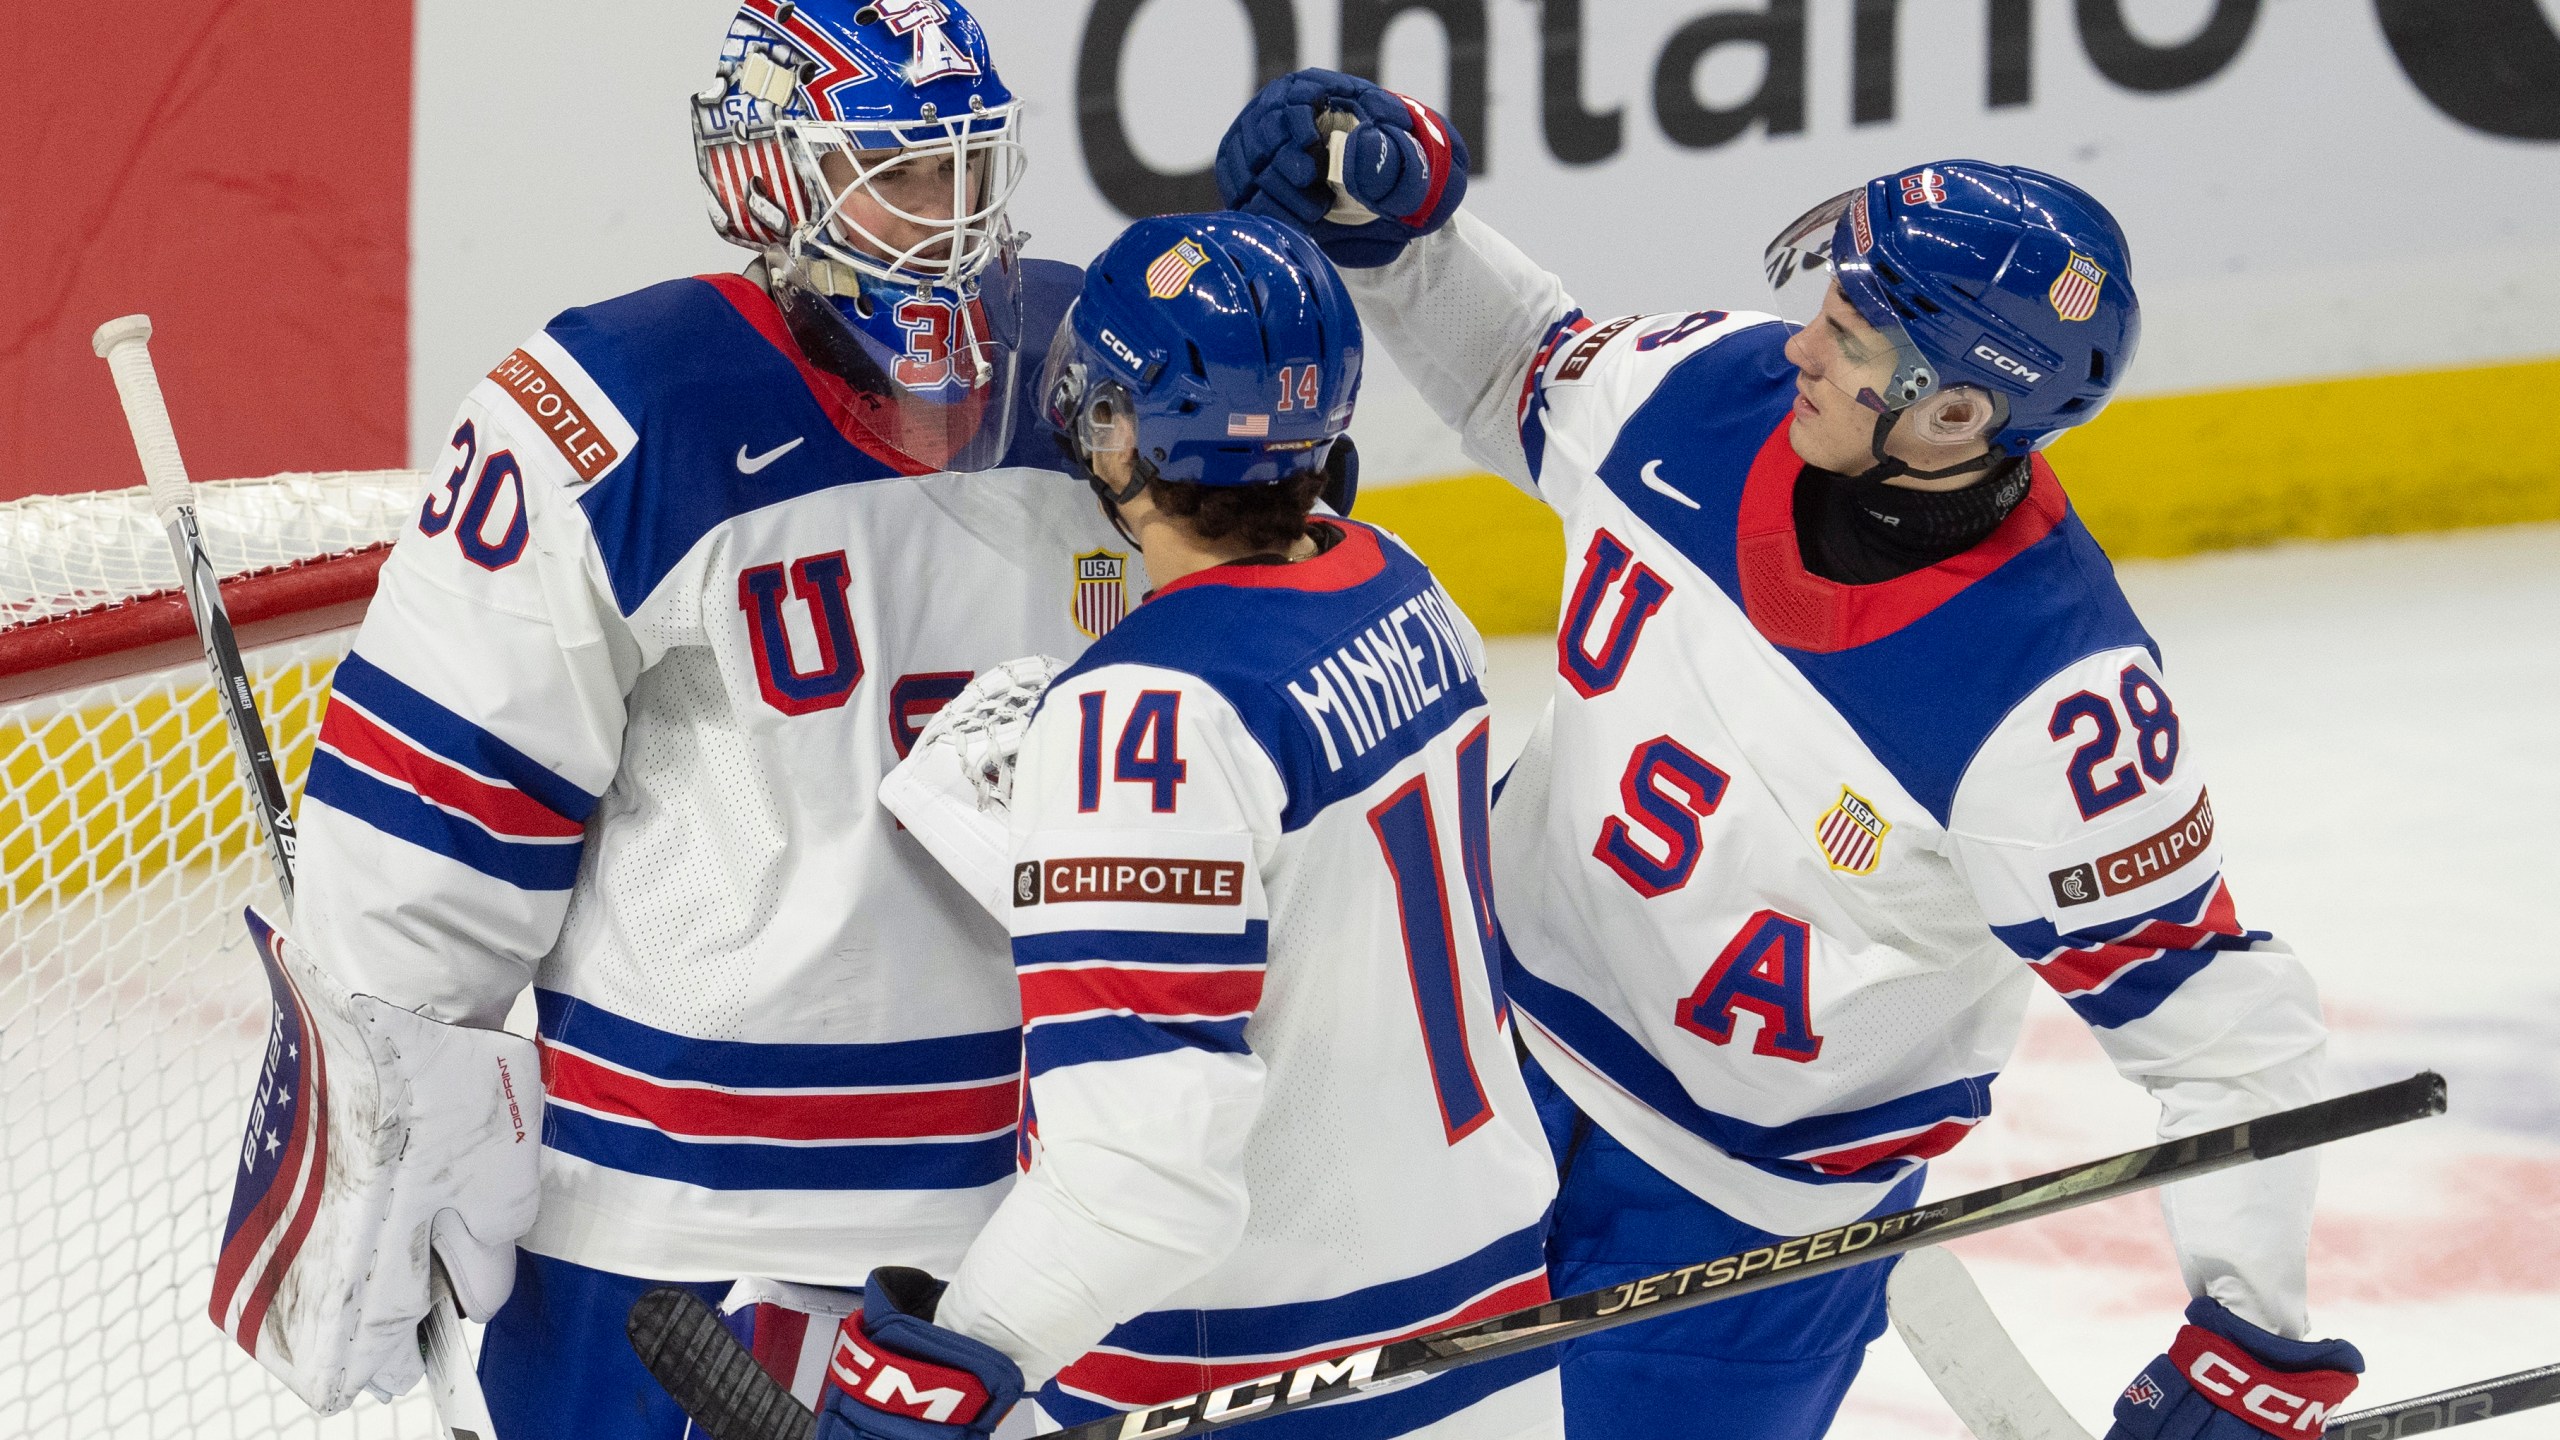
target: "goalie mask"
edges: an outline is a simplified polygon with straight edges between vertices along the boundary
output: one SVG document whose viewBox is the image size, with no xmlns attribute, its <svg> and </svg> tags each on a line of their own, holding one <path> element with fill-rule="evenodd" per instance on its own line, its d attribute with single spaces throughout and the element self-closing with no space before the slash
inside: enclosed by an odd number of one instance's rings
<svg viewBox="0 0 2560 1440">
<path fill-rule="evenodd" d="M 1022 174 L 1017 103 L 996 74 L 982 30 L 957 0 L 744 0 L 726 38 L 716 78 L 692 103 L 695 152 L 715 227 L 725 240 L 764 254 L 768 285 L 808 358 L 850 383 L 862 405 L 861 421 L 896 449 L 933 469 L 978 470 L 998 464 L 1010 446 L 1015 370 L 1022 337 L 1015 236 L 1004 209 Z"/>
</svg>

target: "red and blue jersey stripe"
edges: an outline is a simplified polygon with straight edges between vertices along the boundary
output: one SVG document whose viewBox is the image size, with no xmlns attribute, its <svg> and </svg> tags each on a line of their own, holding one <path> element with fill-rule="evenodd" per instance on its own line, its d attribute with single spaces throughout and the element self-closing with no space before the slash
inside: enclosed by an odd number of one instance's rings
<svg viewBox="0 0 2560 1440">
<path fill-rule="evenodd" d="M 575 882 L 587 821 L 600 800 L 456 712 L 393 676 L 360 653 L 351 653 L 340 663 L 310 769 L 305 794 L 372 827 L 523 890 L 564 891 Z"/>
<path fill-rule="evenodd" d="M 1907 1174 L 1914 1165 L 1951 1149 L 1991 1112 L 1990 1074 L 1965 1077 L 1868 1106 L 1814 1115 L 1776 1125 L 1760 1125 L 1698 1105 L 1669 1068 L 1590 1002 L 1529 972 L 1505 946 L 1505 977 L 1517 1009 L 1577 1058 L 1660 1115 L 1736 1159 L 1774 1175 L 1809 1183 L 1885 1183 Z"/>
<path fill-rule="evenodd" d="M 2102 926 L 2065 933 L 2044 919 L 1992 929 L 2093 1028 L 2112 1029 L 2147 1017 L 2221 952 L 2246 950 L 2273 938 L 2271 933 L 2242 927 L 2227 883 L 2218 873 L 2197 888 L 2153 910 Z"/>
<path fill-rule="evenodd" d="M 1013 1029 L 899 1041 L 847 1044 L 762 1043 L 698 1039 L 660 1030 L 558 992 L 536 990 L 546 1095 L 545 1144 L 607 1168 L 718 1190 L 932 1190 L 982 1187 L 1012 1174 L 1020 1101 L 1020 1040 Z"/>
<path fill-rule="evenodd" d="M 1040 1392 L 1041 1409 L 1060 1423 L 1077 1424 L 1282 1371 L 1297 1365 L 1505 1313 L 1549 1299 L 1542 1221 L 1495 1240 L 1468 1256 L 1418 1274 L 1321 1299 L 1225 1309 L 1153 1311 L 1114 1328 L 1093 1351 L 1071 1364 Z M 1535 1351 L 1516 1358 L 1458 1370 L 1411 1389 L 1343 1406 L 1256 1422 L 1272 1435 L 1318 1435 L 1354 1440 L 1403 1434 L 1444 1417 L 1554 1364 L 1552 1351 Z"/>
<path fill-rule="evenodd" d="M 1525 374 L 1517 407 L 1517 423 L 1526 461 L 1533 481 L 1542 473 L 1547 436 L 1545 423 L 1547 374 L 1557 350 L 1569 341 L 1577 340 L 1592 327 L 1584 312 L 1575 308 L 1549 327 Z"/>
<path fill-rule="evenodd" d="M 1268 922 L 1254 920 L 1238 933 L 1214 934 L 1103 930 L 1063 931 L 1017 937 L 1013 943 L 1024 1013 L 1024 1056 L 1030 1076 L 1069 1066 L 1193 1048 L 1228 1054 L 1245 1054 L 1244 1028 L 1261 998 L 1268 947 Z"/>
</svg>

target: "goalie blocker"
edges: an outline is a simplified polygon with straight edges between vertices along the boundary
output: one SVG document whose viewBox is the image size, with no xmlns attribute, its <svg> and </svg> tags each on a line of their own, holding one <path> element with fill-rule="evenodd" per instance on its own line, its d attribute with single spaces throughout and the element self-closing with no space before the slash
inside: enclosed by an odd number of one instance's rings
<svg viewBox="0 0 2560 1440">
<path fill-rule="evenodd" d="M 364 1390 L 386 1400 L 413 1387 L 424 1371 L 417 1328 L 430 1311 L 430 1264 L 440 1260 L 466 1315 L 485 1319 L 513 1288 L 515 1242 L 535 1220 L 542 1102 L 536 1047 L 515 1034 L 442 1024 L 341 987 L 253 909 L 247 923 L 268 977 L 274 1007 L 269 1040 L 242 1146 L 209 1309 L 213 1321 L 322 1415 L 345 1409 Z"/>
</svg>

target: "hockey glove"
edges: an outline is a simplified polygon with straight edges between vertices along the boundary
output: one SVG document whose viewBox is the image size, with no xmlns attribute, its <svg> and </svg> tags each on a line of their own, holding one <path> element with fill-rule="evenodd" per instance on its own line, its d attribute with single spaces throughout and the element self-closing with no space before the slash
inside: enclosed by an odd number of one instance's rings
<svg viewBox="0 0 2560 1440">
<path fill-rule="evenodd" d="M 431 1260 L 441 1260 L 465 1315 L 484 1320 L 508 1299 L 515 1275 L 515 1242 L 537 1218 L 542 1107 L 540 1060 L 533 1042 L 511 1034 L 444 1024 L 348 989 L 254 910 L 249 929 L 268 974 L 275 1015 L 215 1272 L 212 1319 L 321 1415 L 337 1413 L 366 1391 L 387 1400 L 410 1389 L 424 1373 L 416 1326 L 430 1311 Z"/>
<path fill-rule="evenodd" d="M 1312 67 L 1274 80 L 1252 99 L 1231 125 L 1219 147 L 1215 173 L 1226 206 L 1279 220 L 1306 232 L 1338 266 L 1371 269 L 1392 262 L 1411 241 L 1444 226 L 1465 197 L 1470 159 L 1465 141 L 1445 119 L 1419 102 L 1358 77 Z M 1330 130 L 1348 128 L 1340 186 L 1357 209 L 1343 208 L 1332 179 Z"/>
<path fill-rule="evenodd" d="M 1047 656 L 1031 656 L 1004 662 L 975 677 L 961 692 L 934 714 L 912 748 L 917 752 L 946 751 L 956 758 L 975 790 L 980 811 L 1003 810 L 1009 805 L 1014 769 L 1022 741 L 1042 693 L 1066 664 Z"/>
<path fill-rule="evenodd" d="M 2365 1363 L 2356 1347 L 2343 1340 L 2291 1340 L 2257 1327 L 2210 1298 L 2198 1298 L 2186 1309 L 2187 1321 L 2165 1354 L 2156 1358 L 2118 1399 L 2107 1440 L 2256 1440 L 2256 1432 L 2293 1440 L 2317 1440 L 2328 1416 L 2352 1393 Z"/>
<path fill-rule="evenodd" d="M 930 1323 L 945 1285 L 919 1269 L 884 1267 L 870 1273 L 861 1310 L 841 1322 L 821 1394 L 814 1440 L 957 1440 L 989 1436 L 1022 1394 L 1025 1381 L 1016 1363 L 990 1346 Z"/>
</svg>

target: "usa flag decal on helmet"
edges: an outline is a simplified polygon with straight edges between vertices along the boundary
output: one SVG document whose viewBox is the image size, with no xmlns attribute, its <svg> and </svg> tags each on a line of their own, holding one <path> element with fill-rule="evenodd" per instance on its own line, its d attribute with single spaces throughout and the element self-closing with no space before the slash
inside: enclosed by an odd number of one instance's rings
<svg viewBox="0 0 2560 1440">
<path fill-rule="evenodd" d="M 2090 258 L 2076 252 L 2070 254 L 2066 269 L 2049 287 L 2049 300 L 2058 317 L 2069 322 L 2086 322 L 2096 313 L 2101 289 L 2108 273 Z"/>
<path fill-rule="evenodd" d="M 1075 556 L 1076 575 L 1071 604 L 1072 619 L 1081 633 L 1094 640 L 1108 633 L 1127 613 L 1126 573 L 1128 557 L 1116 552 L 1098 550 Z"/>
<path fill-rule="evenodd" d="M 1161 300 L 1170 300 L 1182 294 L 1198 271 L 1208 264 L 1208 255 L 1197 242 L 1185 238 L 1153 262 L 1145 274 L 1149 295 Z"/>
</svg>

